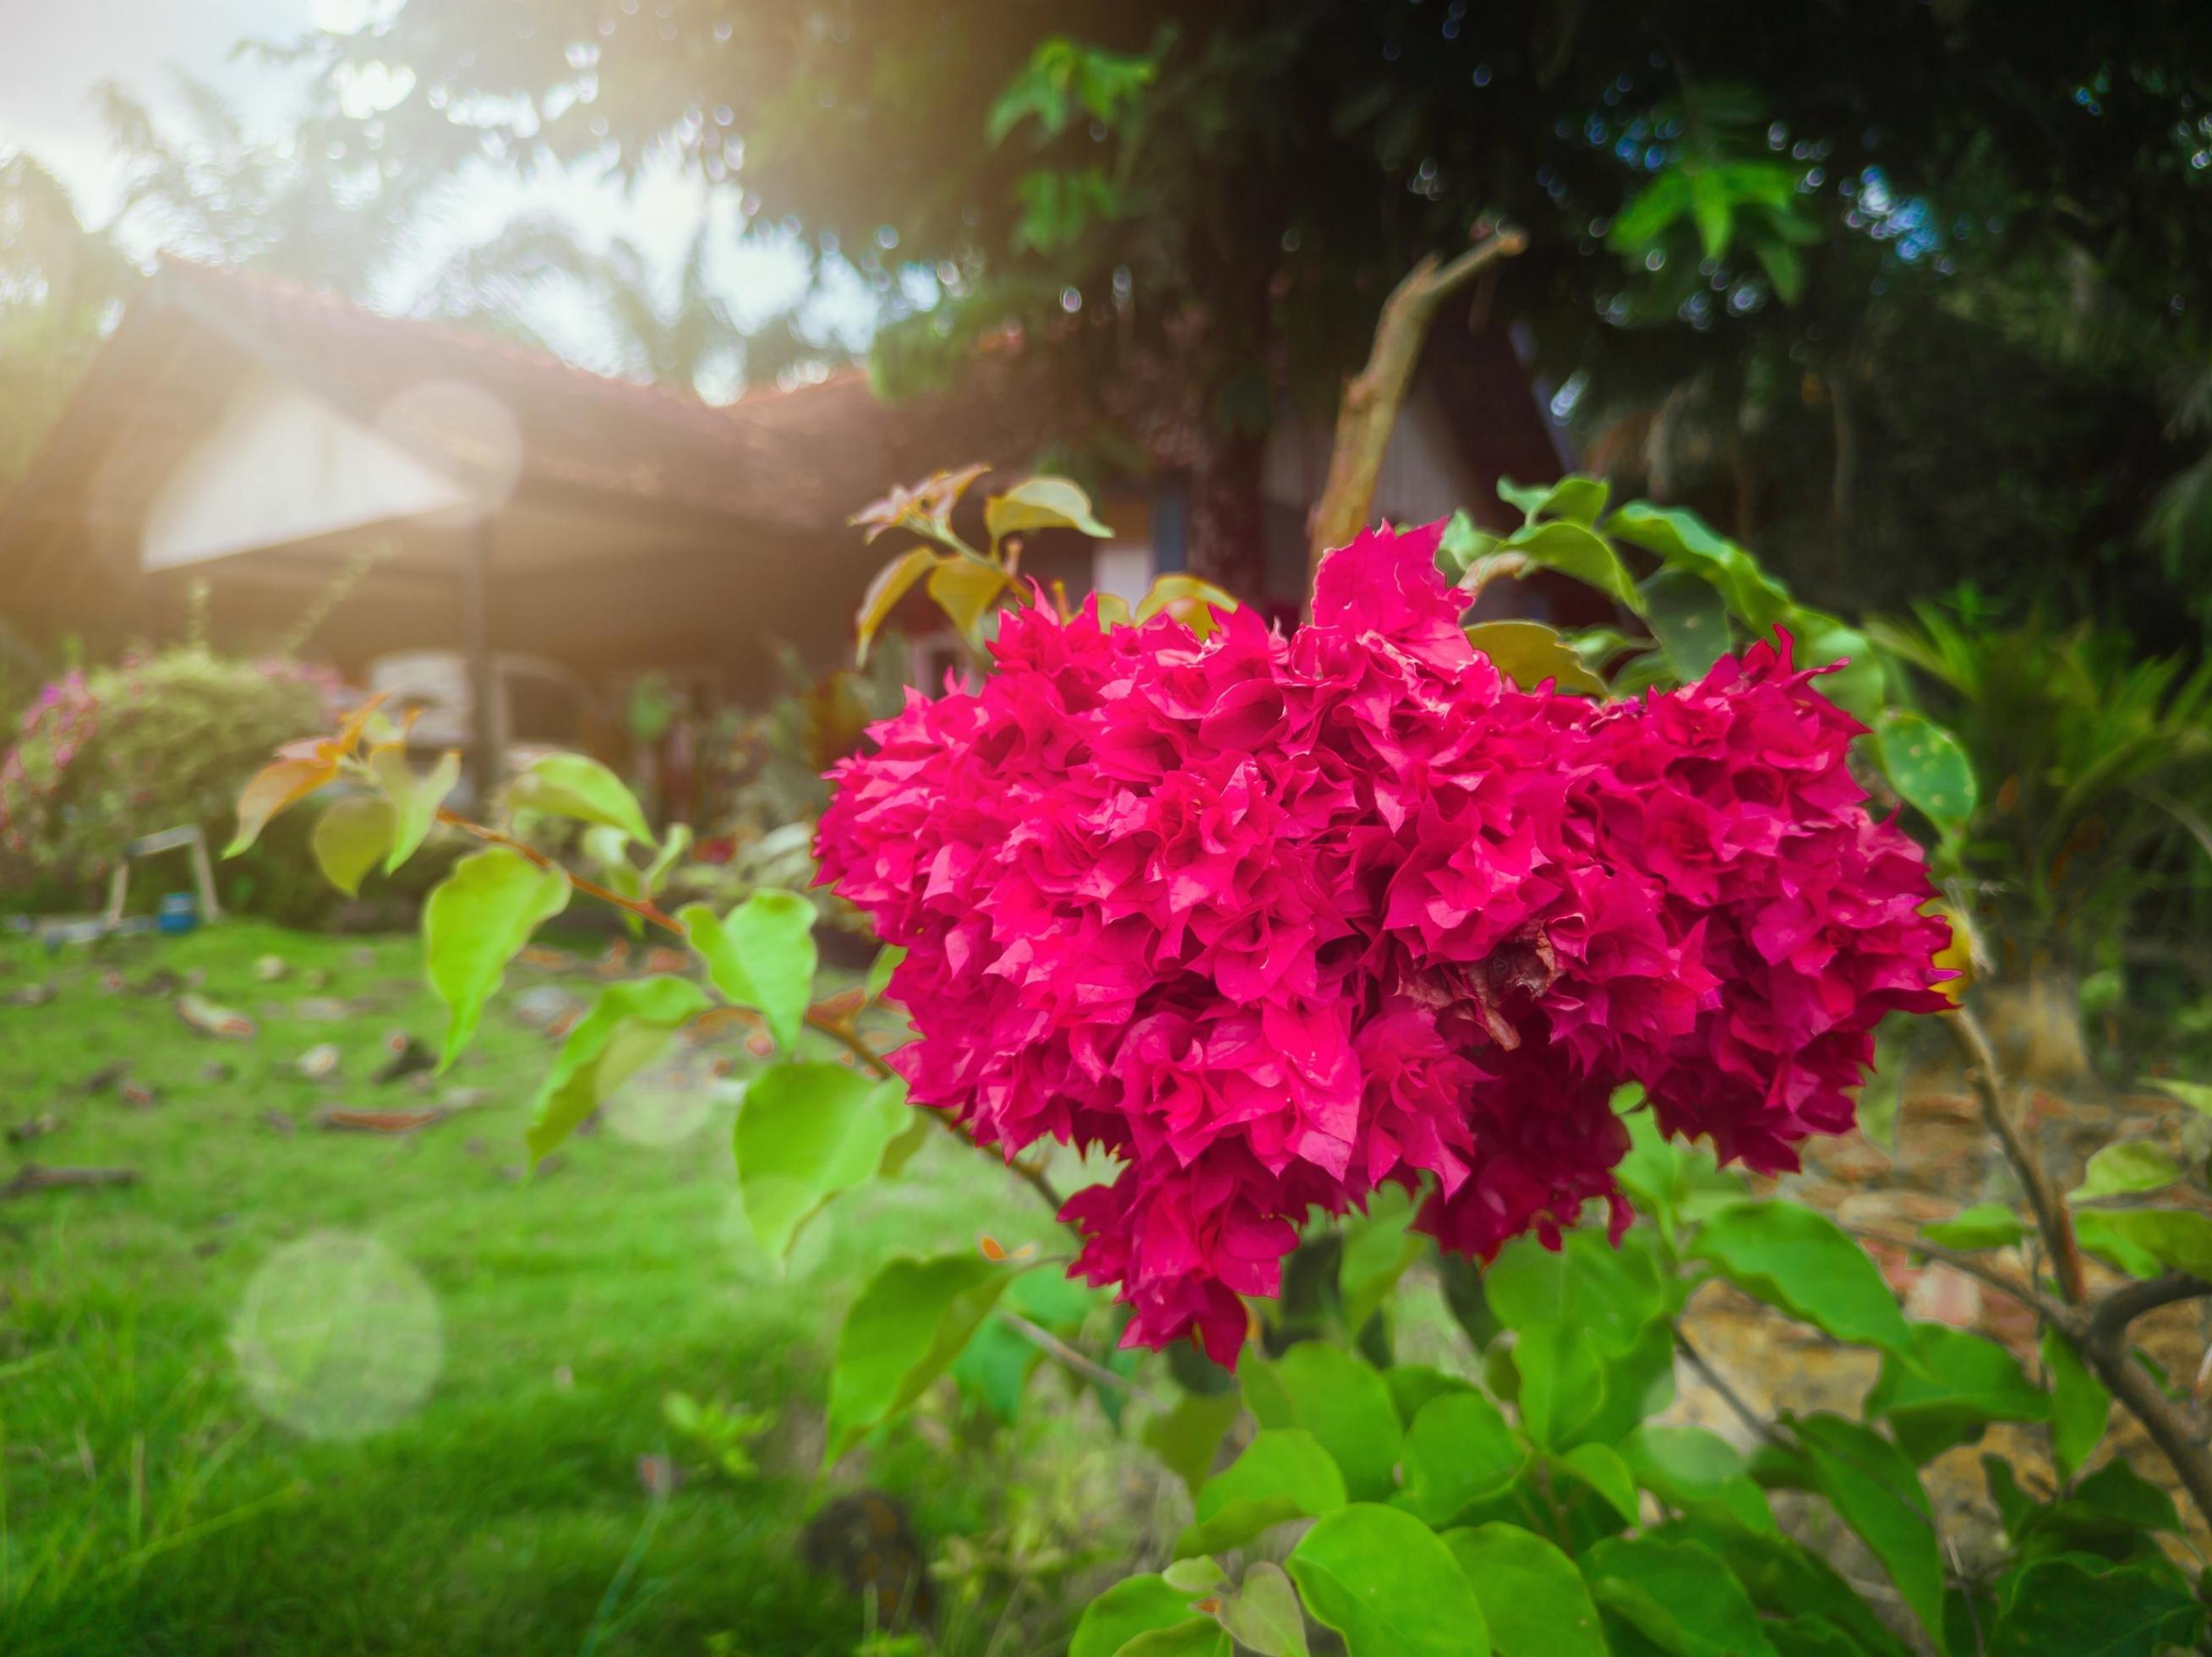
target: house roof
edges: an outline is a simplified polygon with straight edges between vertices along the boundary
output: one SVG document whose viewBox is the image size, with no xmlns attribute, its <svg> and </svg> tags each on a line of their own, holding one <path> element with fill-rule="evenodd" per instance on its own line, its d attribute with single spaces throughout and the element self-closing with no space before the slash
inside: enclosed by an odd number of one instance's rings
<svg viewBox="0 0 2212 1657">
<path fill-rule="evenodd" d="M 1035 402 L 1012 391 L 1030 368 L 1018 350 L 986 352 L 960 394 L 885 408 L 857 368 L 792 390 L 762 389 L 720 408 L 692 396 L 592 373 L 534 349 L 444 323 L 378 314 L 324 291 L 260 275 L 165 258 L 100 352 L 14 493 L 0 504 L 0 550 L 16 591 L 36 596 L 44 564 L 119 562 L 152 490 L 210 424 L 228 391 L 257 366 L 307 386 L 340 409 L 448 466 L 483 444 L 468 419 L 483 403 L 410 394 L 457 381 L 491 398 L 512 421 L 511 447 L 522 481 L 626 501 L 656 503 L 765 529 L 803 534 L 830 531 L 893 480 L 981 457 L 1012 458 L 1036 448 Z"/>
</svg>

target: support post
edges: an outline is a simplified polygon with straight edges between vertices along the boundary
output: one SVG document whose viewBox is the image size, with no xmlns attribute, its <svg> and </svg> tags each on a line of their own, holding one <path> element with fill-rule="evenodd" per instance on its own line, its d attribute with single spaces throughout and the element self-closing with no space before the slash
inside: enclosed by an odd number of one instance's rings
<svg viewBox="0 0 2212 1657">
<path fill-rule="evenodd" d="M 499 689 L 490 643 L 489 585 L 495 520 L 488 511 L 471 526 L 462 562 L 460 620 L 471 705 L 470 774 L 477 813 L 486 814 L 501 781 Z"/>
</svg>

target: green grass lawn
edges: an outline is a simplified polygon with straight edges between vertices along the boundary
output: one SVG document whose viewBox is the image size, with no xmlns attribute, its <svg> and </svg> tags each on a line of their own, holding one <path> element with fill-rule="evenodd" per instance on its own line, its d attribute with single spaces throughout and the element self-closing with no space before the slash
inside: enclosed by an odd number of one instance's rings
<svg viewBox="0 0 2212 1657">
<path fill-rule="evenodd" d="M 46 1191 L 0 1204 L 0 1649 L 11 1653 L 846 1652 L 860 1634 L 860 1610 L 799 1564 L 794 1538 L 811 1497 L 828 1350 L 850 1296 L 882 1258 L 971 1246 L 981 1229 L 1012 1242 L 1047 1235 L 1049 1221 L 1019 1185 L 945 1142 L 932 1145 L 902 1179 L 847 1198 L 808 1229 L 786 1269 L 750 1242 L 733 1190 L 727 1100 L 714 1100 L 696 1132 L 665 1144 L 605 1130 L 572 1143 L 551 1171 L 526 1176 L 520 1135 L 554 1045 L 516 1018 L 518 994 L 562 978 L 518 966 L 471 1054 L 429 1091 L 370 1081 L 392 1031 L 436 1042 L 442 1013 L 422 985 L 416 939 L 322 939 L 235 922 L 185 939 L 144 939 L 50 957 L 19 938 L 0 943 L 0 994 L 50 980 L 59 993 L 45 1006 L 0 1006 L 0 1125 L 53 1115 L 56 1131 L 0 1148 L 0 1184 L 26 1163 L 134 1167 L 136 1187 Z M 309 1412 L 343 1429 L 396 1410 L 394 1422 L 351 1441 L 297 1432 L 258 1407 L 233 1350 L 242 1306 L 289 1290 L 393 1332 L 318 1386 Z M 656 1513 L 637 1459 L 672 1451 L 661 1403 L 670 1391 L 780 1408 L 758 1482 L 694 1471 Z M 374 1301 L 371 1264 L 393 1257 L 420 1276 L 442 1330 L 442 1363 L 418 1404 L 393 1397 L 385 1359 L 413 1355 L 405 1305 Z M 977 1498 L 908 1446 L 879 1454 L 869 1477 L 908 1495 L 926 1535 L 973 1522 Z M 428 1130 L 392 1137 L 317 1129 L 321 1107 L 419 1108 L 459 1087 L 484 1100 Z M 217 1039 L 189 1027 L 175 999 L 130 991 L 161 968 L 198 980 L 199 993 L 257 1020 L 252 1040 Z M 82 1084 L 118 1059 L 157 1094 L 150 1107 Z M 256 1279 L 288 1246 L 321 1231 L 340 1235 L 287 1277 Z M 334 1079 L 308 1081 L 296 1061 L 325 1041 L 342 1053 Z M 331 996 L 357 1002 L 341 1020 L 302 1016 Z M 255 962 L 274 953 L 289 965 L 282 981 L 262 982 Z"/>
</svg>

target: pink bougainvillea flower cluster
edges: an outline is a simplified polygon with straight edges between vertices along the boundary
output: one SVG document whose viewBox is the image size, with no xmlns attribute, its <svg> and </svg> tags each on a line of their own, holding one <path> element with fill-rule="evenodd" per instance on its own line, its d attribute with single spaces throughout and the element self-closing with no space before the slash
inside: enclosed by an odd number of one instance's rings
<svg viewBox="0 0 2212 1657">
<path fill-rule="evenodd" d="M 1102 632 L 1090 612 L 1065 625 L 1042 606 L 1007 613 L 981 690 L 921 698 L 875 730 L 876 750 L 841 764 L 819 841 L 823 874 L 908 953 L 891 984 L 918 1036 L 892 1057 L 918 1104 L 945 1110 L 1009 1155 L 1041 1138 L 1102 1146 L 1123 1164 L 1116 1179 L 1076 1193 L 1063 1214 L 1086 1239 L 1074 1269 L 1130 1306 L 1129 1342 L 1156 1346 L 1193 1334 L 1217 1361 L 1232 1362 L 1248 1327 L 1241 1295 L 1268 1295 L 1310 1209 L 1344 1214 L 1387 1183 L 1428 1191 L 1419 1223 L 1445 1247 L 1483 1257 L 1530 1230 L 1552 1245 L 1593 1198 L 1608 1201 L 1616 1231 L 1630 1216 L 1612 1173 L 1628 1144 L 1611 1095 L 1640 1082 L 1665 1132 L 1710 1136 L 1721 1155 L 1765 1172 L 1790 1167 L 1803 1137 L 1848 1130 L 1876 1023 L 1892 1009 L 1936 1010 L 1943 923 L 1920 912 L 1931 894 L 1922 856 L 1905 834 L 1869 816 L 1844 755 L 1859 727 L 1790 667 L 1786 640 L 1721 661 L 1699 684 L 1613 705 L 1516 688 L 1467 642 L 1429 530 L 1371 533 L 1324 562 L 1312 622 L 1285 637 L 1239 611 L 1201 641 L 1170 618 Z"/>
</svg>

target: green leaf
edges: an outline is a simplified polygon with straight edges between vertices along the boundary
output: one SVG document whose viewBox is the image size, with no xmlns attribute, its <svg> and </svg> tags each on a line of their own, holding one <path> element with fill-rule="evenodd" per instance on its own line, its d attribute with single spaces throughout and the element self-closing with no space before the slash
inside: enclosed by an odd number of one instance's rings
<svg viewBox="0 0 2212 1657">
<path fill-rule="evenodd" d="M 1785 241 L 1774 236 L 1762 236 L 1753 241 L 1753 251 L 1779 299 L 1786 306 L 1795 307 L 1802 295 L 1805 280 L 1802 260 L 1796 249 Z"/>
<path fill-rule="evenodd" d="M 1177 1558 L 1216 1553 L 1243 1544 L 1273 1526 L 1296 1518 L 1315 1518 L 1340 1509 L 1346 1503 L 1345 1483 L 1335 1461 L 1316 1436 L 1304 1429 L 1262 1428 L 1230 1467 L 1204 1482 L 1197 1492 L 1194 1525 L 1181 1534 L 1175 1549 Z"/>
<path fill-rule="evenodd" d="M 1015 1276 L 1014 1270 L 974 1253 L 922 1259 L 896 1258 L 880 1269 L 855 1301 L 841 1330 L 832 1369 L 824 1466 L 833 1465 L 871 1430 L 908 1405 L 951 1365 Z"/>
<path fill-rule="evenodd" d="M 397 815 L 388 801 L 376 795 L 362 795 L 340 800 L 319 818 L 311 838 L 312 851 L 325 877 L 349 897 L 357 896 L 362 879 L 381 860 L 392 843 Z"/>
<path fill-rule="evenodd" d="M 1464 629 L 1469 644 L 1486 656 L 1503 674 L 1522 690 L 1535 691 L 1550 680 L 1560 691 L 1605 696 L 1605 683 L 1588 669 L 1555 629 L 1528 620 L 1508 619 L 1474 624 Z"/>
<path fill-rule="evenodd" d="M 599 824 L 619 829 L 641 845 L 653 846 L 654 838 L 635 797 L 608 767 L 581 754 L 559 753 L 543 756 L 514 781 L 508 791 L 509 806 L 562 816 L 588 824 Z"/>
<path fill-rule="evenodd" d="M 1181 1479 L 1194 1497 L 1209 1473 L 1224 1438 L 1243 1409 L 1241 1397 L 1234 1390 L 1212 1394 L 1185 1392 L 1170 1410 L 1151 1417 L 1143 1427 L 1139 1439 Z"/>
<path fill-rule="evenodd" d="M 898 1177 L 929 1141 L 933 1114 L 929 1110 L 910 1108 L 904 1115 L 904 1125 L 885 1146 L 878 1171 L 879 1177 L 890 1179 Z"/>
<path fill-rule="evenodd" d="M 1190 1619 L 1193 1594 L 1170 1585 L 1158 1573 L 1132 1576 L 1106 1589 L 1088 1605 L 1078 1623 L 1068 1648 L 1068 1657 L 1115 1657 L 1126 1643 L 1144 1633 L 1176 1627 Z"/>
<path fill-rule="evenodd" d="M 1473 1385 L 1462 1378 L 1426 1365 L 1399 1365 L 1383 1373 L 1400 1419 L 1409 1426 L 1423 1408 L 1434 1400 L 1449 1394 L 1474 1392 Z"/>
<path fill-rule="evenodd" d="M 1972 818 L 1978 804 L 1978 787 L 1972 764 L 1954 735 L 1912 710 L 1893 708 L 1885 710 L 1875 723 L 1875 745 L 1885 772 L 1900 796 L 1920 811 L 1939 828 L 1948 832 L 1962 829 Z"/>
<path fill-rule="evenodd" d="M 1741 1174 L 1719 1169 L 1709 1148 L 1664 1138 L 1650 1109 L 1629 1109 L 1620 1112 L 1629 1132 L 1631 1148 L 1614 1172 L 1639 1211 L 1654 1219 L 1671 1246 L 1680 1226 L 1696 1223 L 1714 1209 L 1744 1197 L 1747 1187 Z"/>
<path fill-rule="evenodd" d="M 1763 1613 L 1777 1617 L 1803 1612 L 1815 1614 L 1847 1630 L 1865 1651 L 1885 1657 L 1906 1657 L 1906 1648 L 1881 1622 L 1865 1600 L 1827 1562 L 1771 1526 L 1764 1531 L 1748 1531 L 1731 1520 L 1708 1514 L 1678 1520 L 1646 1534 L 1701 1542 L 1721 1556 Z"/>
<path fill-rule="evenodd" d="M 1710 171 L 1697 173 L 1691 180 L 1692 210 L 1705 259 L 1716 261 L 1724 257 L 1732 236 L 1733 203 L 1725 177 Z"/>
<path fill-rule="evenodd" d="M 1793 1422 L 1796 1437 L 1806 1448 L 1816 1485 L 1843 1520 L 1867 1544 L 1923 1628 L 1940 1642 L 1942 1629 L 1943 1560 L 1934 1514 L 1913 1465 L 1900 1449 L 1868 1427 L 1824 1413 Z"/>
<path fill-rule="evenodd" d="M 1188 1594 L 1194 1596 L 1212 1593 L 1228 1585 L 1228 1575 L 1218 1562 L 1208 1556 L 1200 1556 L 1174 1562 L 1165 1568 L 1161 1574 L 1169 1584 Z"/>
<path fill-rule="evenodd" d="M 1730 612 L 1762 639 L 1794 609 L 1787 587 L 1768 574 L 1747 551 L 1717 533 L 1694 514 L 1683 509 L 1658 507 L 1634 501 L 1615 510 L 1603 526 L 1603 533 L 1654 553 L 1670 567 L 1692 570 L 1713 584 L 1727 600 Z"/>
<path fill-rule="evenodd" d="M 1405 1270 L 1422 1252 L 1425 1240 L 1408 1229 L 1415 1212 L 1414 1198 L 1395 1185 L 1383 1186 L 1370 1198 L 1365 1214 L 1349 1214 L 1340 1226 L 1343 1242 L 1339 1274 L 1339 1286 L 1346 1327 L 1356 1334 L 1380 1308 L 1395 1288 Z"/>
<path fill-rule="evenodd" d="M 2146 1260 L 2198 1276 L 2212 1277 L 2212 1217 L 2189 1211 L 2162 1209 L 2105 1210 L 2084 1209 L 2075 1216 L 2076 1236 L 2085 1249 L 2113 1255 L 2123 1269 L 2142 1276 L 2156 1273 L 2136 1270 Z"/>
<path fill-rule="evenodd" d="M 1525 526 L 1505 540 L 1500 550 L 1520 552 L 1535 564 L 1557 570 L 1607 594 L 1632 612 L 1641 612 L 1643 599 L 1612 545 L 1595 531 L 1579 523 L 1555 520 Z"/>
<path fill-rule="evenodd" d="M 568 1032 L 553 1069 L 538 1092 L 526 1141 L 533 1162 L 543 1159 L 580 1125 L 623 1081 L 652 1062 L 678 1028 L 714 1003 L 702 989 L 689 979 L 661 976 L 607 984 L 592 1008 Z"/>
<path fill-rule="evenodd" d="M 1361 1502 L 1322 1517 L 1302 1538 L 1286 1563 L 1313 1618 L 1343 1636 L 1347 1657 L 1457 1657 L 1489 1649 L 1488 1628 L 1474 1590 L 1455 1556 L 1426 1525 L 1392 1508 Z"/>
<path fill-rule="evenodd" d="M 869 585 L 855 618 L 856 663 L 865 667 L 874 637 L 908 591 L 933 570 L 941 556 L 928 547 L 915 546 L 881 568 Z"/>
<path fill-rule="evenodd" d="M 1796 607 L 1783 620 L 1798 645 L 1794 658 L 1803 667 L 1826 667 L 1837 663 L 1846 664 L 1813 680 L 1815 688 L 1832 703 L 1869 725 L 1875 723 L 1883 712 L 1883 669 L 1871 642 L 1864 634 L 1820 612 Z"/>
<path fill-rule="evenodd" d="M 440 1068 L 448 1068 L 475 1034 L 484 1004 L 503 983 L 505 968 L 543 922 L 562 911 L 571 891 L 566 875 L 556 869 L 543 868 L 507 847 L 493 847 L 461 859 L 427 898 L 423 915 L 426 966 L 431 988 L 449 1009 L 449 1024 Z"/>
<path fill-rule="evenodd" d="M 1526 1465 L 1526 1453 L 1498 1406 L 1473 1390 L 1449 1392 L 1431 1400 L 1419 1410 L 1407 1433 L 1400 1459 L 1405 1482 L 1391 1502 L 1433 1526 L 1443 1526 L 1470 1505 L 1503 1494 Z"/>
<path fill-rule="evenodd" d="M 1565 1445 L 1583 1441 L 1613 1444 L 1630 1433 L 1641 1422 L 1666 1410 L 1674 1400 L 1675 1344 L 1671 1327 L 1662 1319 L 1646 1324 L 1629 1352 L 1602 1361 L 1602 1398 L 1597 1410 L 1555 1444 Z"/>
<path fill-rule="evenodd" d="M 1753 1531 L 1771 1533 L 1778 1528 L 1765 1496 L 1749 1476 L 1743 1454 L 1717 1435 L 1703 1428 L 1646 1424 L 1638 1427 L 1621 1441 L 1620 1451 L 1637 1482 L 1671 1507 L 1686 1511 L 1707 1510 L 1722 1514 Z"/>
<path fill-rule="evenodd" d="M 2029 1228 L 2014 1210 L 2000 1203 L 1982 1203 L 1968 1209 L 1948 1221 L 1929 1222 L 1921 1228 L 1921 1234 L 1931 1242 L 1954 1250 L 1975 1251 L 2012 1246 L 2029 1235 Z"/>
<path fill-rule="evenodd" d="M 2162 1268 L 2160 1258 L 2135 1240 L 2118 1222 L 2126 1218 L 2124 1213 L 2086 1208 L 2072 1217 L 2076 1240 L 2083 1251 L 2139 1279 L 2159 1276 Z"/>
<path fill-rule="evenodd" d="M 1778 1657 L 1861 1657 L 1863 1648 L 1836 1624 L 1821 1617 L 1809 1614 L 1793 1617 L 1783 1622 L 1765 1623 L 1764 1630 Z"/>
<path fill-rule="evenodd" d="M 675 864 L 690 850 L 694 840 L 693 830 L 689 824 L 677 823 L 671 825 L 659 848 L 643 873 L 643 885 L 647 894 L 657 895 Z"/>
<path fill-rule="evenodd" d="M 1603 514 L 1609 497 L 1609 485 L 1601 478 L 1583 474 L 1570 474 L 1552 485 L 1535 510 L 1538 516 L 1567 521 L 1587 527 L 1592 527 Z"/>
<path fill-rule="evenodd" d="M 1686 570 L 1663 568 L 1639 584 L 1645 619 L 1674 676 L 1686 684 L 1700 680 L 1732 647 L 1727 606 L 1719 592 L 1700 576 Z"/>
<path fill-rule="evenodd" d="M 2100 1148 L 2088 1158 L 2081 1183 L 2066 1195 L 2069 1203 L 2084 1202 L 2106 1197 L 2143 1193 L 2162 1189 L 2181 1178 L 2182 1170 L 2175 1157 L 2154 1142 L 2140 1139 L 2113 1142 Z"/>
<path fill-rule="evenodd" d="M 1630 1357 L 1663 1310 L 1663 1300 L 1647 1233 L 1632 1230 L 1616 1250 L 1600 1234 L 1570 1232 L 1559 1252 L 1545 1250 L 1534 1237 L 1522 1237 L 1508 1243 L 1485 1273 L 1484 1284 L 1492 1308 L 1501 1321 L 1517 1332 L 1512 1357 L 1520 1380 L 1518 1401 L 1523 1429 L 1540 1444 L 1562 1448 L 1595 1420 L 1607 1404 L 1607 1360 Z"/>
<path fill-rule="evenodd" d="M 1266 1561 L 1249 1566 L 1235 1594 L 1224 1598 L 1218 1613 L 1223 1629 L 1255 1657 L 1309 1657 L 1304 1617 L 1295 1588 L 1280 1567 Z"/>
<path fill-rule="evenodd" d="M 1387 1499 L 1395 1488 L 1394 1468 L 1398 1459 L 1403 1431 L 1387 1384 L 1373 1368 L 1345 1349 L 1318 1341 L 1298 1343 L 1270 1364 L 1247 1360 L 1256 1373 L 1246 1387 L 1248 1400 L 1264 1428 L 1302 1428 L 1311 1433 L 1341 1468 L 1346 1487 L 1353 1501 Z"/>
<path fill-rule="evenodd" d="M 905 959 L 908 951 L 902 946 L 886 945 L 879 949 L 870 966 L 865 983 L 865 993 L 868 1001 L 874 1002 L 884 995 L 897 966 Z"/>
<path fill-rule="evenodd" d="M 1095 518 L 1088 495 L 1078 485 L 1066 478 L 1039 476 L 1026 479 L 986 503 L 987 527 L 994 542 L 1012 533 L 1065 527 L 1097 538 L 1110 538 L 1113 532 Z"/>
<path fill-rule="evenodd" d="M 1841 1340 L 1909 1354 L 1911 1338 L 1896 1298 L 1872 1259 L 1830 1219 L 1802 1204 L 1783 1201 L 1749 1201 L 1725 1207 L 1709 1219 L 1694 1241 L 1693 1254 L 1711 1263 L 1735 1287 Z"/>
<path fill-rule="evenodd" d="M 795 1047 L 811 997 L 818 955 L 812 932 L 816 911 L 800 894 L 771 888 L 757 891 L 721 920 L 705 904 L 687 905 L 676 917 L 706 965 L 714 985 L 732 1002 L 761 1011 L 780 1048 L 787 1054 Z"/>
<path fill-rule="evenodd" d="M 1629 253 L 1644 253 L 1673 224 L 1692 208 L 1692 186 L 1689 179 L 1680 168 L 1668 168 L 1629 199 L 1613 217 L 1607 232 L 1607 245 L 1614 251 Z"/>
<path fill-rule="evenodd" d="M 2195 1646 L 2203 1631 L 2206 1608 L 2172 1575 L 2147 1563 L 2100 1569 L 2101 1563 L 2071 1556 L 2040 1561 L 2021 1572 L 1989 1639 L 1986 1657 L 2039 1657 L 2063 1652 L 2069 1657 L 2154 1657 L 2162 1651 Z"/>
<path fill-rule="evenodd" d="M 1473 1586 L 1484 1612 L 1493 1648 L 1502 1657 L 1606 1657 L 1607 1645 L 1587 1587 L 1572 1561 L 1555 1545 L 1527 1530 L 1503 1522 L 1447 1532 L 1442 1538 Z"/>
<path fill-rule="evenodd" d="M 2041 1336 L 2040 1353 L 2051 1382 L 2051 1434 L 2054 1458 L 2069 1478 L 2078 1473 L 2102 1440 L 2109 1421 L 2112 1399 L 2101 1381 L 2091 1372 L 2074 1348 L 2055 1328 L 2046 1325 Z"/>
<path fill-rule="evenodd" d="M 836 1063 L 781 1063 L 769 1066 L 750 1081 L 733 1133 L 738 1185 L 750 1227 L 763 1250 L 781 1259 L 803 1225 L 832 1197 L 874 1177 L 890 1142 L 909 1124 L 904 1082 L 897 1078 L 878 1081 Z"/>
<path fill-rule="evenodd" d="M 1698 1542 L 1646 1536 L 1601 1538 L 1583 1556 L 1582 1568 L 1595 1603 L 1628 1623 L 1653 1644 L 1684 1657 L 1774 1657 L 1751 1599 L 1717 1554 Z"/>
<path fill-rule="evenodd" d="M 445 752 L 425 776 L 415 777 L 397 749 L 380 751 L 375 762 L 377 773 L 396 813 L 392 842 L 385 859 L 384 872 L 388 875 L 401 868 L 418 850 L 435 822 L 437 813 L 460 781 L 460 757 L 456 752 Z M 396 776 L 386 778 L 384 760 L 397 760 Z"/>
<path fill-rule="evenodd" d="M 1438 568 L 1448 580 L 1456 583 L 1475 560 L 1495 551 L 1499 538 L 1477 527 L 1464 510 L 1455 510 L 1448 521 L 1440 539 L 1437 557 Z"/>
<path fill-rule="evenodd" d="M 1540 515 L 1551 496 L 1551 486 L 1543 484 L 1531 485 L 1520 484 L 1510 478 L 1501 475 L 1496 484 L 1497 492 L 1502 501 L 1522 512 L 1525 519 L 1533 522 Z"/>
<path fill-rule="evenodd" d="M 1231 1638 L 1213 1618 L 1201 1615 L 1161 1630 L 1140 1634 L 1118 1648 L 1115 1657 L 1232 1657 Z"/>
<path fill-rule="evenodd" d="M 2031 1384 L 2011 1354 L 1995 1342 L 1936 1323 L 1911 1324 L 1912 1344 L 1910 1358 L 1887 1355 L 1863 1406 L 1868 1417 L 1886 1419 L 1899 1446 L 1916 1461 L 1924 1464 L 1946 1449 L 1978 1439 L 1988 1424 L 1996 1422 L 2039 1422 L 2051 1418 L 2051 1399 L 2042 1389 Z"/>
<path fill-rule="evenodd" d="M 978 624 L 1010 583 L 1005 572 L 1000 566 L 963 557 L 945 557 L 929 575 L 927 591 L 959 633 L 965 638 L 975 638 Z"/>
<path fill-rule="evenodd" d="M 1628 1525 L 1637 1524 L 1640 1510 L 1634 1477 L 1620 1453 L 1606 1444 L 1591 1442 L 1580 1445 L 1556 1459 L 1554 1465 L 1558 1470 L 1572 1475 L 1595 1492 Z"/>
<path fill-rule="evenodd" d="M 2143 1085 L 2160 1091 L 2201 1114 L 2212 1116 L 2212 1084 L 2184 1081 L 2172 1078 L 2143 1078 Z"/>
</svg>

